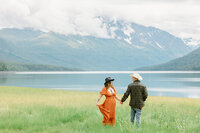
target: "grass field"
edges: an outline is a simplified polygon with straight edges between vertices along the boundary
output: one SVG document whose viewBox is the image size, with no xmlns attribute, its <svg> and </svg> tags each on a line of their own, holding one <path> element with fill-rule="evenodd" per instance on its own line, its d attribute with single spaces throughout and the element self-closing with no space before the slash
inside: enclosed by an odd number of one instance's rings
<svg viewBox="0 0 200 133">
<path fill-rule="evenodd" d="M 107 133 L 115 133 L 119 132 L 126 133 L 133 132 L 156 133 L 172 133 L 176 132 L 185 133 L 200 133 L 200 99 L 175 98 L 167 97 L 148 97 L 147 101 L 142 113 L 142 124 L 140 129 L 130 123 L 130 108 L 128 105 L 129 98 L 122 106 L 117 102 L 116 123 L 115 127 L 101 125 L 102 115 L 96 106 L 96 100 L 98 96 L 98 93 L 87 92 L 41 89 L 33 88 L 0 86 L 0 133 L 13 133 L 11 132 L 19 133 Z M 100 101 L 103 102 L 104 98 Z"/>
</svg>

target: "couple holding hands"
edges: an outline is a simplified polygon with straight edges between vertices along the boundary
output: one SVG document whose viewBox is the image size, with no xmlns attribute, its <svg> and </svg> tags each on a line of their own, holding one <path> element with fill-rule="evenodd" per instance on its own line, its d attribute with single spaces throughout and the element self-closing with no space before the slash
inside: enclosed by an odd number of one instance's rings
<svg viewBox="0 0 200 133">
<path fill-rule="evenodd" d="M 141 83 L 142 77 L 137 73 L 135 73 L 131 75 L 132 79 L 133 82 L 129 84 L 127 89 L 126 91 L 121 99 L 116 95 L 117 93 L 117 92 L 112 83 L 115 80 L 109 77 L 108 76 L 105 80 L 104 87 L 101 91 L 100 94 L 100 96 L 96 102 L 96 104 L 99 108 L 100 112 L 102 113 L 103 117 L 102 123 L 105 125 L 115 125 L 116 106 L 116 102 L 115 99 L 116 99 L 122 104 L 128 97 L 130 94 L 130 102 L 129 104 L 131 108 L 131 121 L 133 124 L 136 116 L 137 124 L 139 125 L 141 124 L 141 120 L 140 122 L 141 117 L 142 109 L 144 106 L 144 102 L 147 98 L 148 97 L 148 93 L 146 87 L 146 86 Z M 101 99 L 104 94 L 106 98 L 103 104 L 99 105 L 98 103 L 100 99 Z"/>
</svg>

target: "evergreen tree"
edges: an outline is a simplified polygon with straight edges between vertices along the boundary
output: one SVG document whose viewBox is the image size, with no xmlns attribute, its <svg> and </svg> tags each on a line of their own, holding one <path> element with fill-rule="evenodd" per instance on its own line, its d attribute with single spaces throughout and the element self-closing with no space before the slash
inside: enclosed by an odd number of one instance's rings
<svg viewBox="0 0 200 133">
<path fill-rule="evenodd" d="M 7 68 L 6 64 L 2 63 L 0 63 L 0 71 L 6 71 L 7 69 Z"/>
</svg>

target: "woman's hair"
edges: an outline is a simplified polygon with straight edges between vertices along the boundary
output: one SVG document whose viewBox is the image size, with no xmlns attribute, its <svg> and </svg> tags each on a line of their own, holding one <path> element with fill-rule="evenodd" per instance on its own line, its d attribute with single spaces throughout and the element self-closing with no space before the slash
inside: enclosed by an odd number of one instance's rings
<svg viewBox="0 0 200 133">
<path fill-rule="evenodd" d="M 105 88 L 106 87 L 108 87 L 108 84 L 111 84 L 111 81 L 110 81 L 106 83 L 104 83 Z"/>
</svg>

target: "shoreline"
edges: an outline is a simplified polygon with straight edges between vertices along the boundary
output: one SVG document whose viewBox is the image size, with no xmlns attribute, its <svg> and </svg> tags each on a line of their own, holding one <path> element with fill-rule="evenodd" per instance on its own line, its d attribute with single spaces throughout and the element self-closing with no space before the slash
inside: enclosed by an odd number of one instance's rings
<svg viewBox="0 0 200 133">
<path fill-rule="evenodd" d="M 99 92 L 95 91 L 90 91 L 76 90 L 71 90 L 61 89 L 47 88 L 40 88 L 26 87 L 14 86 L 0 86 L 0 90 L 1 88 L 2 87 L 11 88 L 15 88 L 16 90 L 16 88 L 31 89 L 39 90 L 52 91 L 56 91 L 61 92 L 59 91 L 69 92 L 73 92 L 71 93 L 75 92 L 78 93 L 76 92 L 83 93 L 88 93 L 99 94 Z M 180 97 L 176 96 L 178 97 L 168 96 L 161 96 L 149 95 L 149 97 L 153 97 L 168 98 L 183 99 L 195 99 L 200 100 L 200 98 L 185 97 Z M 117 93 L 121 96 L 125 93 Z"/>
<path fill-rule="evenodd" d="M 192 70 L 184 71 L 180 71 L 176 70 L 178 71 L 0 71 L 0 74 L 128 74 L 136 72 L 139 73 L 144 73 L 142 74 L 148 73 L 152 73 L 156 74 L 156 73 L 160 74 L 165 73 L 200 73 L 200 71 L 190 71 Z"/>
</svg>

